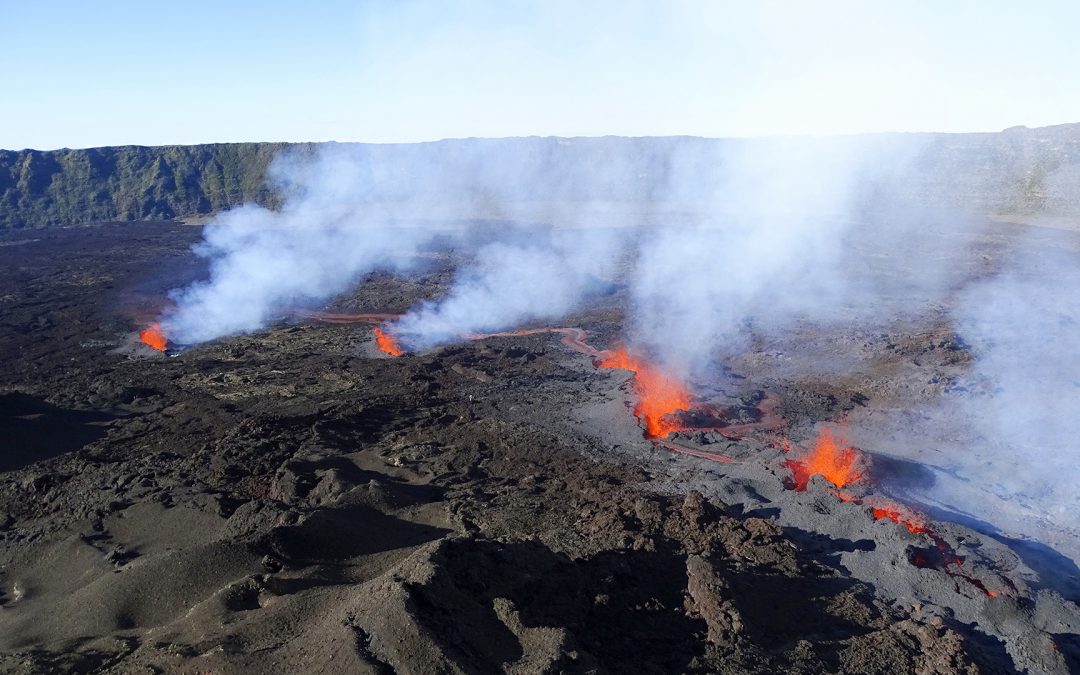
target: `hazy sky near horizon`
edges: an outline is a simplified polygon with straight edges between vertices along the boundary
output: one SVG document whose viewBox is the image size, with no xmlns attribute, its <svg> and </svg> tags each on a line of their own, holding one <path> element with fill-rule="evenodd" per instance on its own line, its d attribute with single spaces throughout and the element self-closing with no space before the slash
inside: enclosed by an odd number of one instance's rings
<svg viewBox="0 0 1080 675">
<path fill-rule="evenodd" d="M 157 3 L 122 0 L 29 2 L 0 0 L 0 22 L 7 59 L 0 73 L 0 149 L 48 148 L 130 144 L 153 145 L 229 141 L 342 141 L 407 142 L 453 137 L 539 135 L 662 135 L 741 136 L 909 131 L 993 131 L 1019 124 L 1033 126 L 1080 121 L 1080 40 L 1080 3 L 1068 0 L 1021 3 L 1010 0 L 813 1 L 637 0 L 332 0 L 308 3 L 261 1 Z"/>
</svg>

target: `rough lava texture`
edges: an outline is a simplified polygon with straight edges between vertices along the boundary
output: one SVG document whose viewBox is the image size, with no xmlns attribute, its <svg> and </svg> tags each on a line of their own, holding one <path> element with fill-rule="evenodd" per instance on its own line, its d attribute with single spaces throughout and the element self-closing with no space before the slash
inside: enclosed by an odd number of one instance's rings
<svg viewBox="0 0 1080 675">
<path fill-rule="evenodd" d="M 873 517 L 867 505 L 841 501 L 816 477 L 802 493 L 785 488 L 784 452 L 764 437 L 727 438 L 715 432 L 673 437 L 686 447 L 726 454 L 744 463 L 726 464 L 670 452 L 647 441 L 632 414 L 628 372 L 601 369 L 548 334 L 489 338 L 389 360 L 376 350 L 366 326 L 284 318 L 265 331 L 162 354 L 138 344 L 134 334 L 163 307 L 165 290 L 201 274 L 187 249 L 200 232 L 174 224 L 123 224 L 6 238 L 0 248 L 0 438 L 0 668 L 6 672 L 488 672 L 951 673 L 1068 672 L 1080 667 L 1080 613 L 1067 588 L 1037 575 L 1017 551 L 958 523 L 934 523 L 939 537 L 965 556 L 965 573 L 999 595 L 991 598 L 972 580 L 910 563 L 912 551 L 936 546 L 928 536 Z M 741 389 L 710 394 L 717 409 L 744 423 L 768 391 L 779 393 L 794 436 L 880 392 L 862 384 L 805 382 L 753 369 L 754 352 L 740 357 Z M 373 276 L 331 306 L 338 311 L 398 311 L 443 289 L 452 260 L 409 283 Z M 600 306 L 568 319 L 602 347 L 619 336 L 619 309 Z"/>
</svg>

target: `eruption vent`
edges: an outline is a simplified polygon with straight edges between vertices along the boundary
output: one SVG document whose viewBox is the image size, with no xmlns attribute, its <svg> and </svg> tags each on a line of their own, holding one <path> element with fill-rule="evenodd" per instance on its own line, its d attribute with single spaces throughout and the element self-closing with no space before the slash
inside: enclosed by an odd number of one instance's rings
<svg viewBox="0 0 1080 675">
<path fill-rule="evenodd" d="M 404 351 L 395 337 L 385 332 L 378 327 L 373 327 L 373 331 L 378 349 L 387 354 L 395 357 L 403 355 Z"/>
<path fill-rule="evenodd" d="M 689 409 L 691 404 L 689 393 L 681 382 L 665 374 L 641 358 L 630 354 L 624 346 L 620 347 L 600 362 L 600 367 L 625 369 L 634 372 L 633 386 L 638 398 L 634 413 L 645 424 L 647 438 L 662 438 L 682 427 L 671 417 L 676 411 Z"/>
<path fill-rule="evenodd" d="M 158 351 L 165 351 L 167 346 L 168 341 L 159 324 L 155 322 L 151 326 L 144 330 L 139 335 L 139 339 L 145 344 Z"/>
<path fill-rule="evenodd" d="M 805 491 L 812 475 L 820 475 L 839 488 L 863 478 L 863 472 L 859 466 L 860 454 L 857 450 L 838 443 L 829 427 L 822 427 L 816 440 L 814 449 L 806 456 L 798 460 L 789 460 L 784 464 L 792 470 L 795 489 L 799 491 Z"/>
</svg>

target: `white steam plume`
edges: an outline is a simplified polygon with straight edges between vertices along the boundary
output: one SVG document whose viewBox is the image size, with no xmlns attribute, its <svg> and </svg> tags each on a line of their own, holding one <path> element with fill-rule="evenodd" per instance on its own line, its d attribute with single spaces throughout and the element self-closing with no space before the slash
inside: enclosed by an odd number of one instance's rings
<svg viewBox="0 0 1080 675">
<path fill-rule="evenodd" d="M 411 145 L 322 145 L 313 149 L 302 147 L 283 153 L 271 166 L 271 184 L 286 198 L 280 212 L 249 205 L 221 214 L 208 226 L 196 253 L 210 260 L 210 278 L 171 293 L 177 305 L 161 322 L 172 343 L 190 344 L 261 328 L 287 306 L 319 301 L 343 291 L 363 275 L 377 269 L 408 271 L 419 263 L 418 251 L 437 238 L 473 245 L 480 235 L 488 241 L 474 253 L 475 267 L 466 269 L 444 304 L 419 307 L 400 326 L 415 346 L 441 344 L 467 332 L 512 326 L 522 320 L 548 318 L 564 313 L 595 289 L 613 257 L 614 234 L 593 225 L 612 222 L 622 210 L 610 206 L 626 197 L 651 157 L 633 157 L 633 142 L 626 139 L 475 139 Z M 619 151 L 613 160 L 602 161 L 597 149 L 612 142 Z M 563 227 L 556 231 L 525 223 L 538 221 Z"/>
<path fill-rule="evenodd" d="M 481 247 L 476 254 L 476 263 L 462 271 L 447 297 L 438 302 L 426 302 L 411 310 L 392 328 L 414 350 L 459 340 L 468 333 L 497 331 L 515 327 L 526 321 L 545 320 L 561 316 L 575 308 L 589 295 L 602 292 L 610 284 L 606 279 L 614 269 L 619 245 L 615 232 L 609 229 L 540 231 L 519 242 L 496 242 Z"/>
<path fill-rule="evenodd" d="M 968 225 L 947 231 L 937 228 L 935 208 L 911 209 L 934 185 L 919 183 L 919 174 L 936 156 L 921 154 L 937 140 L 879 137 L 713 141 L 701 139 L 559 139 L 471 140 L 409 146 L 327 146 L 286 155 L 274 165 L 273 178 L 287 199 L 278 213 L 250 205 L 224 214 L 209 226 L 197 252 L 211 259 L 211 278 L 174 293 L 178 307 L 162 323 L 173 342 L 191 343 L 260 328 L 285 306 L 329 298 L 374 269 L 408 271 L 439 232 L 430 223 L 456 222 L 454 236 L 468 248 L 465 263 L 445 297 L 416 306 L 393 328 L 410 348 L 421 349 L 457 340 L 470 333 L 499 331 L 558 318 L 610 284 L 625 246 L 637 247 L 626 275 L 628 339 L 686 378 L 704 375 L 717 360 L 738 353 L 752 334 L 782 335 L 798 325 L 887 330 L 900 312 L 944 318 L 948 307 L 957 308 L 958 330 L 977 348 L 977 370 L 992 387 L 920 404 L 938 406 L 939 416 L 963 419 L 973 435 L 948 454 L 947 470 L 923 501 L 1000 514 L 1028 509 L 1017 523 L 1043 518 L 1074 528 L 1077 491 L 1060 476 L 1070 475 L 1080 428 L 1072 411 L 1079 409 L 1080 283 L 1077 254 L 1049 255 L 1066 245 L 1052 241 L 1015 258 L 1002 275 L 961 288 L 973 274 L 984 274 L 977 257 L 962 254 L 979 236 Z M 917 458 L 924 429 L 913 423 L 898 433 L 896 454 Z M 468 232 L 461 218 L 488 219 L 483 231 Z M 805 353 L 792 360 L 810 368 L 821 365 Z M 844 375 L 841 359 L 819 367 Z M 520 226 L 537 221 L 563 227 Z"/>
<path fill-rule="evenodd" d="M 943 481 L 934 488 L 937 498 L 1013 531 L 1030 532 L 1034 524 L 1050 524 L 1073 531 L 1068 551 L 1079 560 L 1080 551 L 1075 538 L 1080 532 L 1080 493 L 1074 479 L 1080 454 L 1080 302 L 1080 254 L 1074 233 L 1063 234 L 1039 242 L 1023 241 L 999 276 L 974 283 L 959 299 L 958 324 L 977 357 L 965 391 L 943 402 L 973 438 L 969 446 L 949 452 L 950 468 L 965 481 L 957 483 Z"/>
<path fill-rule="evenodd" d="M 367 199 L 371 187 L 369 159 L 357 148 L 330 145 L 322 148 L 312 157 L 286 155 L 272 166 L 272 177 L 288 196 L 285 205 L 278 213 L 252 204 L 223 213 L 206 227 L 203 241 L 195 247 L 196 254 L 210 259 L 210 279 L 171 293 L 177 307 L 162 320 L 167 335 L 175 343 L 192 344 L 226 335 L 257 330 L 288 305 L 323 299 L 344 289 L 361 275 L 376 269 L 404 270 L 416 264 L 415 251 L 433 237 L 433 229 L 396 222 L 391 211 Z"/>
<path fill-rule="evenodd" d="M 740 350 L 749 334 L 747 320 L 753 316 L 755 329 L 780 330 L 799 318 L 830 322 L 840 303 L 850 303 L 858 293 L 850 265 L 845 260 L 847 239 L 854 229 L 867 226 L 859 211 L 869 196 L 890 178 L 878 166 L 900 170 L 918 148 L 889 136 L 820 139 L 777 139 L 728 143 L 710 154 L 674 154 L 668 161 L 667 197 L 679 201 L 696 199 L 704 218 L 683 227 L 665 227 L 643 238 L 632 285 L 631 339 L 661 359 L 670 368 L 685 375 L 700 374 L 719 358 Z"/>
</svg>

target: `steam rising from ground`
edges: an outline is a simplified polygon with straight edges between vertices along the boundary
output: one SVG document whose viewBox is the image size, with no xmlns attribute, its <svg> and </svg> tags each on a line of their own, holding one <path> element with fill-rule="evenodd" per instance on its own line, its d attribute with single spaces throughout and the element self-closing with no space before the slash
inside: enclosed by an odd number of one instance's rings
<svg viewBox="0 0 1080 675">
<path fill-rule="evenodd" d="M 865 279 L 857 278 L 858 261 L 852 261 L 850 236 L 878 237 L 866 230 L 879 227 L 886 202 L 874 200 L 879 192 L 890 187 L 894 172 L 903 172 L 919 147 L 888 136 L 834 139 L 774 139 L 736 144 L 710 157 L 681 152 L 668 159 L 667 200 L 695 200 L 704 217 L 694 224 L 656 229 L 641 236 L 636 269 L 631 281 L 633 303 L 630 323 L 635 339 L 670 369 L 689 377 L 707 372 L 712 364 L 744 347 L 752 332 L 747 320 L 754 317 L 754 331 L 784 331 L 800 320 L 829 323 L 852 320 L 856 305 L 865 314 L 875 313 L 865 293 Z M 909 225 L 892 226 L 891 237 L 904 237 Z"/>
<path fill-rule="evenodd" d="M 364 157 L 344 147 L 328 146 L 309 158 L 286 156 L 272 167 L 272 179 L 288 198 L 279 212 L 251 204 L 223 213 L 205 228 L 204 239 L 194 251 L 210 260 L 210 279 L 173 292 L 176 309 L 161 322 L 174 343 L 193 344 L 225 335 L 258 330 L 287 306 L 322 300 L 341 291 L 364 274 L 377 269 L 403 271 L 417 265 L 415 253 L 437 233 L 433 229 L 392 222 L 392 216 L 370 201 L 364 189 L 370 167 Z"/>
<path fill-rule="evenodd" d="M 398 321 L 394 329 L 413 349 L 426 349 L 439 344 L 457 341 L 469 333 L 493 331 L 519 325 L 525 322 L 557 319 L 575 308 L 588 296 L 599 294 L 610 288 L 611 282 L 606 280 L 614 272 L 620 245 L 615 232 L 608 230 L 541 231 L 520 242 L 496 242 L 481 247 L 476 254 L 476 263 L 462 271 L 446 298 L 438 302 L 425 302 Z"/>
<path fill-rule="evenodd" d="M 479 140 L 415 146 L 322 146 L 285 153 L 272 167 L 272 183 L 286 198 L 280 212 L 250 205 L 224 213 L 208 226 L 198 253 L 211 261 L 210 279 L 173 293 L 178 308 L 163 323 L 174 343 L 193 343 L 262 327 L 288 305 L 318 302 L 346 289 L 361 276 L 376 269 L 407 271 L 419 264 L 421 252 L 438 236 L 474 241 L 469 218 L 490 217 L 506 222 L 541 222 L 543 227 L 484 228 L 491 240 L 479 246 L 446 298 L 414 308 L 396 328 L 417 349 L 451 341 L 471 332 L 514 327 L 524 321 L 550 320 L 574 308 L 583 298 L 601 289 L 628 248 L 637 263 L 628 279 L 633 301 L 633 337 L 671 367 L 686 372 L 698 368 L 739 337 L 741 321 L 750 307 L 768 301 L 774 322 L 839 286 L 837 251 L 860 185 L 855 182 L 869 157 L 880 154 L 884 140 L 722 142 L 697 139 L 617 139 L 598 145 L 603 139 L 520 139 L 513 154 L 494 142 Z M 685 326 L 677 340 L 669 339 L 671 325 Z"/>
<path fill-rule="evenodd" d="M 1054 523 L 1076 526 L 1076 489 L 1059 477 L 1073 473 L 1080 404 L 1079 282 L 1075 252 L 1020 256 L 998 275 L 971 284 L 974 268 L 955 269 L 975 237 L 942 238 L 929 211 L 913 207 L 898 189 L 922 148 L 912 139 L 883 136 L 841 139 L 708 142 L 698 139 L 615 139 L 600 147 L 598 139 L 520 139 L 509 156 L 504 145 L 481 140 L 414 146 L 327 146 L 285 155 L 273 166 L 273 180 L 287 198 L 279 212 L 249 205 L 223 214 L 210 225 L 197 252 L 211 260 L 210 279 L 173 293 L 178 306 L 162 323 L 174 343 L 193 343 L 259 329 L 287 306 L 324 301 L 374 270 L 413 271 L 437 239 L 451 238 L 468 250 L 447 295 L 414 307 L 390 329 L 411 349 L 423 349 L 528 323 L 556 321 L 591 296 L 626 289 L 628 340 L 678 377 L 701 377 L 719 360 L 743 350 L 752 335 L 779 334 L 797 324 L 883 326 L 906 310 L 953 305 L 959 330 L 976 346 L 976 370 L 988 388 L 966 397 L 935 402 L 968 421 L 979 436 L 978 447 L 954 449 L 953 474 L 1038 513 L 1051 509 Z M 971 511 L 999 506 L 982 491 L 952 490 L 946 484 L 935 488 L 939 502 Z M 901 443 L 914 447 L 926 441 L 919 426 L 909 426 Z M 520 224 L 477 229 L 470 217 Z M 843 364 L 804 363 L 840 375 Z"/>
<path fill-rule="evenodd" d="M 508 158 L 483 140 L 438 146 L 319 146 L 312 152 L 301 149 L 282 155 L 271 168 L 272 182 L 286 198 L 280 212 L 249 205 L 223 213 L 209 225 L 195 253 L 210 260 L 210 279 L 171 293 L 177 307 L 161 321 L 173 343 L 190 344 L 259 329 L 290 306 L 322 301 L 345 290 L 365 274 L 377 270 L 403 272 L 416 269 L 433 240 L 474 246 L 481 235 L 492 239 L 477 248 L 446 299 L 415 308 L 401 322 L 397 330 L 411 348 L 425 348 L 464 338 L 470 332 L 513 327 L 522 321 L 553 319 L 574 308 L 586 296 L 608 288 L 621 237 L 606 229 L 552 229 L 545 224 L 524 228 L 514 224 L 537 218 L 576 227 L 587 212 L 603 216 L 603 207 L 593 209 L 579 198 L 624 182 L 627 168 L 619 163 L 595 172 L 588 186 L 529 156 Z M 477 216 L 498 217 L 500 230 Z"/>
<path fill-rule="evenodd" d="M 1052 237 L 1041 242 L 1027 241 L 999 276 L 976 283 L 966 290 L 960 302 L 959 326 L 979 357 L 972 374 L 973 395 L 961 397 L 954 402 L 979 435 L 977 449 L 959 453 L 954 460 L 964 476 L 1008 503 L 1008 509 L 1023 509 L 1027 518 L 1046 518 L 1059 525 L 1080 528 L 1080 495 L 1074 479 L 1080 457 L 1080 297 L 1080 256 L 1065 237 Z M 1003 505 L 988 503 L 978 513 L 993 513 Z"/>
</svg>

